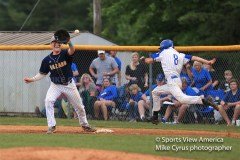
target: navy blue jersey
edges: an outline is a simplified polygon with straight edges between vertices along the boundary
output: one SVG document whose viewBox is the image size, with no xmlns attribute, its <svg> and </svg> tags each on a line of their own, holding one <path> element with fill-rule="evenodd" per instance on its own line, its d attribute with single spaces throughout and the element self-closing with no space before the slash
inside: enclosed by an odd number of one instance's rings
<svg viewBox="0 0 240 160">
<path fill-rule="evenodd" d="M 58 84 L 66 84 L 73 78 L 73 74 L 71 68 L 73 58 L 74 57 L 69 55 L 67 50 L 63 50 L 57 55 L 53 55 L 53 53 L 52 53 L 44 58 L 43 60 L 39 71 L 40 73 L 45 75 L 49 73 L 50 71 L 50 78 L 53 83 Z"/>
</svg>

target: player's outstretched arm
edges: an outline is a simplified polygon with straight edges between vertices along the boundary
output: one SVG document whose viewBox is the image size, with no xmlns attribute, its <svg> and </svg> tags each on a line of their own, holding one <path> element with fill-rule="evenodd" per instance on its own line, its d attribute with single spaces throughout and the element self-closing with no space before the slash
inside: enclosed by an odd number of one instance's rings
<svg viewBox="0 0 240 160">
<path fill-rule="evenodd" d="M 216 58 L 214 58 L 211 60 L 207 60 L 197 56 L 192 56 L 192 60 L 191 58 L 192 61 L 197 61 L 205 64 L 212 65 L 216 62 Z"/>
<path fill-rule="evenodd" d="M 24 78 L 24 79 L 25 84 L 26 83 L 31 83 L 35 81 L 31 78 L 27 77 Z"/>
<path fill-rule="evenodd" d="M 73 55 L 75 51 L 75 48 L 71 41 L 69 40 L 68 44 L 69 46 L 68 53 L 69 55 Z"/>
<path fill-rule="evenodd" d="M 27 77 L 24 78 L 24 82 L 26 83 L 30 83 L 40 80 L 46 76 L 46 75 L 39 73 L 37 75 L 31 78 Z"/>
</svg>

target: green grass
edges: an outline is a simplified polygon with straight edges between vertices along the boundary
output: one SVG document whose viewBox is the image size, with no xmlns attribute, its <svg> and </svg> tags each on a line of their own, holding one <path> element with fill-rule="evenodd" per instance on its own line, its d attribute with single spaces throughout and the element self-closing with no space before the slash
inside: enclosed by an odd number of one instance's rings
<svg viewBox="0 0 240 160">
<path fill-rule="evenodd" d="M 78 134 L 80 135 L 72 134 L 55 134 L 51 135 L 39 134 L 1 134 L 0 139 L 0 148 L 18 147 L 35 146 L 58 147 L 63 147 L 86 148 L 108 150 L 114 150 L 132 152 L 137 153 L 150 154 L 160 156 L 167 156 L 188 158 L 195 159 L 212 159 L 216 160 L 217 159 L 224 160 L 229 159 L 236 160 L 239 155 L 240 145 L 239 147 L 240 139 L 224 138 L 224 143 L 205 143 L 205 145 L 218 145 L 232 146 L 232 151 L 228 151 L 214 152 L 210 153 L 206 151 L 199 151 L 191 152 L 181 151 L 177 152 L 173 151 L 155 151 L 155 145 L 158 144 L 155 140 L 156 136 L 149 135 L 94 135 Z M 194 144 L 198 145 L 202 145 L 202 143 L 187 143 L 183 144 L 179 143 L 176 145 L 183 145 L 190 146 Z M 173 143 L 167 145 L 171 146 Z"/>
<path fill-rule="evenodd" d="M 163 137 L 160 132 L 158 136 L 154 135 L 123 135 L 101 134 L 96 135 L 88 134 L 55 134 L 51 135 L 41 134 L 0 134 L 0 148 L 22 147 L 29 146 L 63 147 L 86 148 L 123 151 L 138 153 L 149 154 L 161 156 L 183 157 L 184 158 L 214 160 L 218 159 L 223 160 L 230 159 L 235 160 L 239 158 L 240 143 L 240 139 L 232 138 L 224 138 L 224 143 L 177 143 L 177 145 L 179 146 L 186 145 L 184 146 L 199 145 L 214 145 L 219 146 L 223 145 L 228 146 L 232 146 L 232 151 L 221 151 L 219 152 L 215 151 L 210 153 L 206 151 L 197 151 L 193 152 L 181 151 L 177 152 L 173 151 L 155 151 L 155 145 L 161 145 L 155 141 L 155 137 Z M 225 125 L 214 125 L 192 124 L 168 125 L 159 124 L 157 126 L 150 123 L 133 123 L 117 121 L 89 121 L 90 124 L 96 127 L 111 128 L 145 128 L 149 129 L 180 130 L 200 130 L 211 131 L 224 132 L 228 131 L 233 132 L 240 132 L 240 127 L 228 127 Z M 21 125 L 44 126 L 48 125 L 45 118 L 10 117 L 0 117 L 0 125 Z M 78 121 L 73 119 L 57 119 L 57 126 L 79 126 Z M 170 146 L 176 143 L 165 144 Z M 178 138 L 176 136 L 172 138 Z"/>
<path fill-rule="evenodd" d="M 223 132 L 227 131 L 236 132 L 240 132 L 240 127 L 228 127 L 224 124 L 220 125 L 192 124 L 187 124 L 171 125 L 161 124 L 157 125 L 153 125 L 150 123 L 131 123 L 123 121 L 96 121 L 90 120 L 89 123 L 94 126 L 96 127 L 113 128 L 136 128 L 157 129 L 161 129 L 168 130 L 166 129 L 177 130 L 199 130 L 212 131 Z M 41 126 L 45 126 L 47 125 L 46 118 L 37 118 L 17 117 L 0 117 L 0 125 L 26 125 Z M 79 125 L 78 120 L 72 119 L 57 119 L 57 125 L 62 126 L 77 126 Z"/>
</svg>

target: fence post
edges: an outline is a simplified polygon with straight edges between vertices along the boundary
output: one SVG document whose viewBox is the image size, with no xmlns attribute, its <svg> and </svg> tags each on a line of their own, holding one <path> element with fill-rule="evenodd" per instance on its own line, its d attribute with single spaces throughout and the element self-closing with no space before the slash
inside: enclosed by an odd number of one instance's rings
<svg viewBox="0 0 240 160">
<path fill-rule="evenodd" d="M 152 115 L 152 106 L 153 102 L 152 93 L 152 89 L 153 75 L 153 66 L 152 62 L 149 66 L 149 90 L 150 100 L 150 104 L 149 115 L 153 116 Z M 151 58 L 151 54 L 149 54 L 150 59 Z"/>
</svg>

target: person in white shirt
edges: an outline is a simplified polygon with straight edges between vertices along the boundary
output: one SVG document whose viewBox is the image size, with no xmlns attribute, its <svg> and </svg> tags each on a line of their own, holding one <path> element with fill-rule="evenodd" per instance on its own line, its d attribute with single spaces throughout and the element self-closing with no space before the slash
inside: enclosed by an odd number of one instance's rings
<svg viewBox="0 0 240 160">
<path fill-rule="evenodd" d="M 165 75 L 167 82 L 165 85 L 156 87 L 152 92 L 153 98 L 153 112 L 152 123 L 157 124 L 158 124 L 158 114 L 160 110 L 161 104 L 160 105 L 159 95 L 164 93 L 167 94 L 171 94 L 182 104 L 201 104 L 214 107 L 217 110 L 219 110 L 218 105 L 214 104 L 212 100 L 208 98 L 207 99 L 203 97 L 199 96 L 188 96 L 182 92 L 181 87 L 182 89 L 182 82 L 180 76 L 183 67 L 187 62 L 192 61 L 196 61 L 211 65 L 215 63 L 216 59 L 215 58 L 211 60 L 206 60 L 197 56 L 185 55 L 187 54 L 180 53 L 174 49 L 173 41 L 168 39 L 164 40 L 160 43 L 160 45 L 159 52 L 152 54 L 152 58 L 145 58 L 141 59 L 146 63 L 149 64 L 155 62 L 161 62 L 161 65 Z"/>
</svg>

